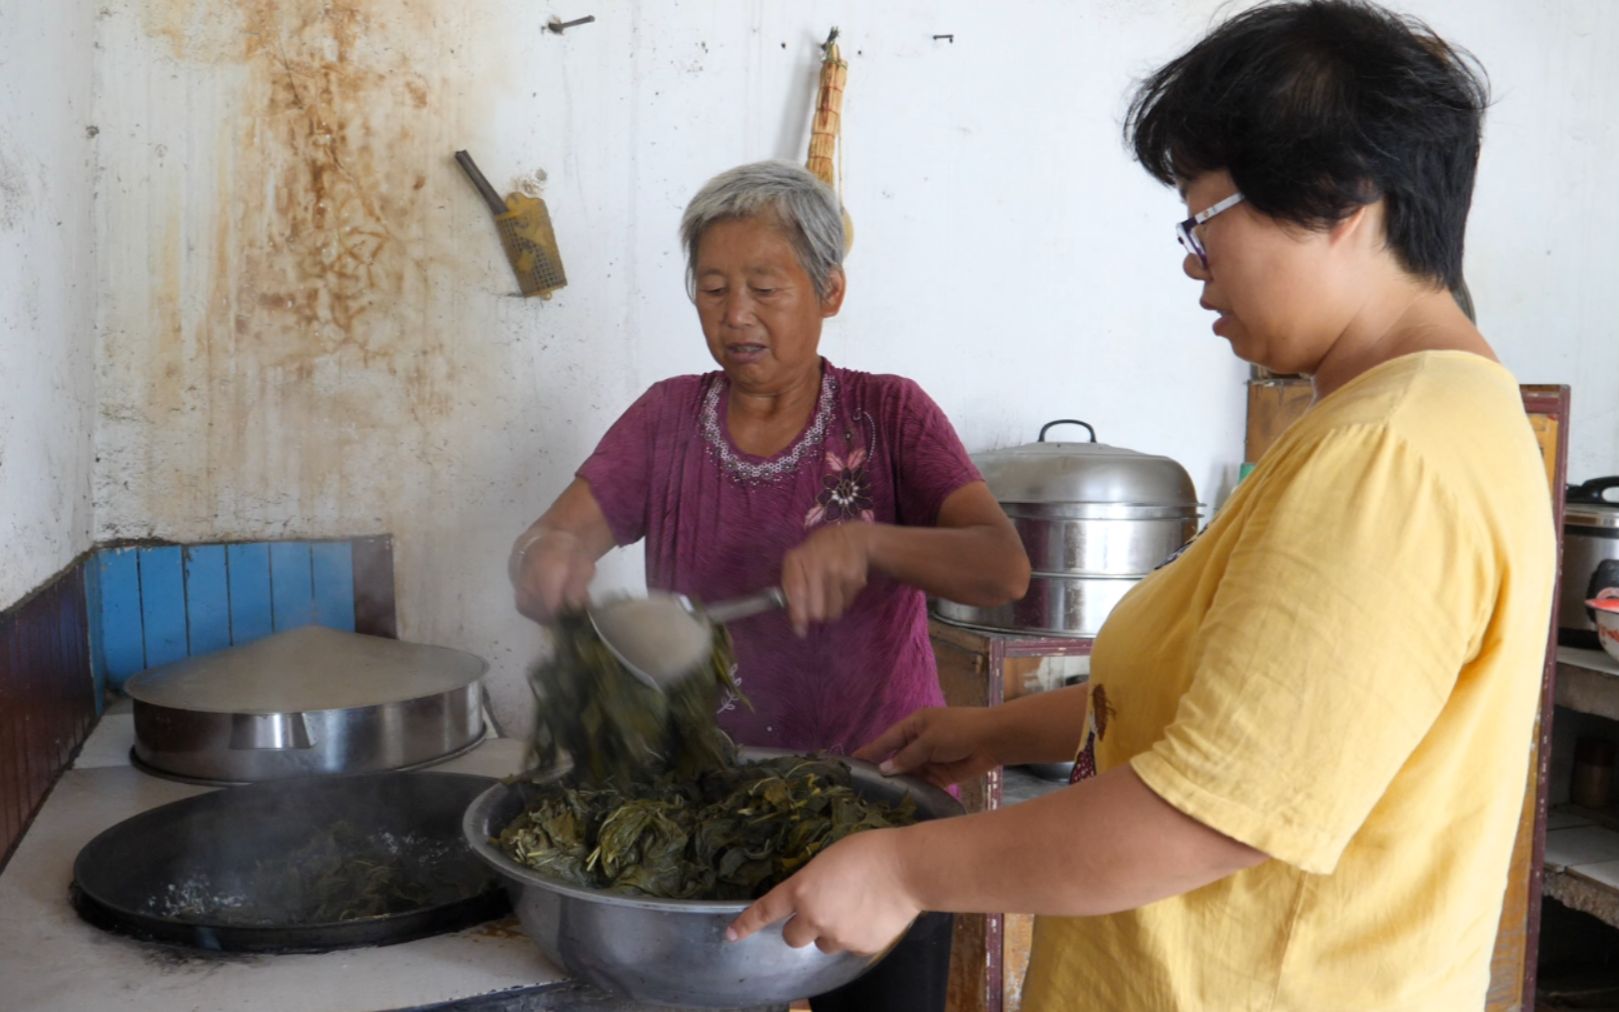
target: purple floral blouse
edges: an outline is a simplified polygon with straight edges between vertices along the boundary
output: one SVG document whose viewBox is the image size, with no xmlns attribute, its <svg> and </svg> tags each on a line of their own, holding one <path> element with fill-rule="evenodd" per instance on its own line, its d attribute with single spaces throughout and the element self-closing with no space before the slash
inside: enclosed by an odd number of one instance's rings
<svg viewBox="0 0 1619 1012">
<path fill-rule="evenodd" d="M 819 526 L 846 521 L 932 526 L 946 497 L 980 477 L 943 412 L 915 383 L 902 377 L 843 370 L 823 361 L 822 388 L 815 413 L 797 440 L 769 459 L 743 453 L 729 439 L 726 420 L 728 382 L 722 372 L 677 377 L 655 384 L 617 420 L 576 474 L 588 483 L 621 546 L 645 538 L 648 586 L 711 601 L 749 594 L 780 582 L 782 557 Z M 722 725 L 739 743 L 849 753 L 913 710 L 943 702 L 928 633 L 923 593 L 875 572 L 847 614 L 799 639 L 780 611 L 731 623 L 741 685 L 753 707 L 729 700 L 719 716 Z"/>
</svg>

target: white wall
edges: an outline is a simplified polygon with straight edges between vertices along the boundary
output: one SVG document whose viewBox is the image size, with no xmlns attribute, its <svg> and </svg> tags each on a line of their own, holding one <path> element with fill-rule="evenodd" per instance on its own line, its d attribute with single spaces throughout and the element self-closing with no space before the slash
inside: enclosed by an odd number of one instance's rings
<svg viewBox="0 0 1619 1012">
<path fill-rule="evenodd" d="M 1423 3 L 1436 27 L 1468 45 L 1491 73 L 1495 104 L 1489 112 L 1467 248 L 1466 272 L 1483 331 L 1523 383 L 1565 383 L 1572 386 L 1569 467 L 1571 482 L 1619 473 L 1619 289 L 1611 280 L 1619 258 L 1619 206 L 1613 182 L 1619 158 L 1619 67 L 1613 56 L 1619 41 L 1619 5 L 1571 0 L 1533 4 L 1452 2 Z"/>
<path fill-rule="evenodd" d="M 598 3 L 596 23 L 553 36 L 543 22 L 584 12 L 541 3 L 288 0 L 226 4 L 103 0 L 97 115 L 103 127 L 97 209 L 100 316 L 97 535 L 198 539 L 394 532 L 404 636 L 473 649 L 493 661 L 492 687 L 503 719 L 522 723 L 521 668 L 538 649 L 537 632 L 512 614 L 502 566 L 510 538 L 556 495 L 605 427 L 650 381 L 710 367 L 684 287 L 675 227 L 683 203 L 712 172 L 758 157 L 803 158 L 821 39 L 837 23 L 850 68 L 845 120 L 846 199 L 856 226 L 849 301 L 825 334 L 824 352 L 840 365 L 912 375 L 942 403 L 973 450 L 1028 440 L 1045 418 L 1083 416 L 1109 442 L 1182 460 L 1208 501 L 1224 495 L 1241 454 L 1244 368 L 1210 332 L 1171 232 L 1182 208 L 1124 155 L 1118 125 L 1131 81 L 1193 40 L 1209 24 L 1216 2 L 818 3 Z M 1577 383 L 1574 475 L 1619 469 L 1616 362 L 1606 325 L 1619 308 L 1602 274 L 1616 212 L 1600 190 L 1619 152 L 1610 51 L 1619 23 L 1612 4 L 1482 2 L 1412 5 L 1484 59 L 1497 87 L 1468 267 L 1483 323 L 1522 380 Z M 517 299 L 485 211 L 448 156 L 467 146 L 502 190 L 541 169 L 571 283 L 550 302 Z M 609 580 L 634 580 L 636 552 L 607 563 Z"/>
<path fill-rule="evenodd" d="M 0 538 L 5 562 L 0 567 L 0 610 L 12 604 L 64 567 L 89 546 L 92 526 L 90 495 L 94 333 L 92 309 L 96 285 L 91 266 L 92 204 L 91 67 L 95 4 L 89 0 L 42 4 L 25 0 L 0 0 Z"/>
</svg>

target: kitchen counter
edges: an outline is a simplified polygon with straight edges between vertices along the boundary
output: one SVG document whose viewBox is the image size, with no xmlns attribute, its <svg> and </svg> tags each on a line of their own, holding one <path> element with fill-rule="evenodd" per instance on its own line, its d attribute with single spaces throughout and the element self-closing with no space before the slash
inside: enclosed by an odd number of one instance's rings
<svg viewBox="0 0 1619 1012">
<path fill-rule="evenodd" d="M 125 701 L 104 714 L 73 766 L 57 782 L 0 878 L 0 1007 L 8 1012 L 118 1010 L 298 1010 L 305 1012 L 412 1009 L 451 1012 L 493 1009 L 527 1012 L 573 1009 L 607 1012 L 641 1012 L 647 1006 L 604 995 L 566 979 L 566 973 L 546 960 L 512 916 L 459 931 L 389 946 L 356 948 L 318 954 L 216 955 L 137 941 L 82 922 L 67 900 L 73 862 L 82 846 L 101 831 L 144 810 L 212 789 L 149 776 L 128 765 L 134 723 Z M 432 770 L 502 777 L 519 770 L 525 746 L 519 741 L 493 738 Z"/>
</svg>

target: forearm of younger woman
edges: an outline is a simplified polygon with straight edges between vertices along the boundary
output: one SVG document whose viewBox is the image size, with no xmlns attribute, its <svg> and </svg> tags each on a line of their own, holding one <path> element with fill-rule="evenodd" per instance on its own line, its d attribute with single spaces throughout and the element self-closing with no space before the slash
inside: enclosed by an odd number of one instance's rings
<svg viewBox="0 0 1619 1012">
<path fill-rule="evenodd" d="M 1076 786 L 996 811 L 923 823 L 894 831 L 895 863 L 910 895 L 920 908 L 961 912 L 1019 912 L 1064 916 L 1094 916 L 1131 909 L 1194 889 L 1265 861 L 1268 856 L 1189 817 L 1154 794 L 1126 765 Z M 1017 861 L 1005 861 L 1009 841 L 1016 841 Z"/>
</svg>

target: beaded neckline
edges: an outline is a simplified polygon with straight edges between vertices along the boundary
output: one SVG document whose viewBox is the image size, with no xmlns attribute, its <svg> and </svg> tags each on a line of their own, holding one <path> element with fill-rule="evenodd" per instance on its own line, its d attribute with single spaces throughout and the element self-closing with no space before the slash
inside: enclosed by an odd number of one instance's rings
<svg viewBox="0 0 1619 1012">
<path fill-rule="evenodd" d="M 722 429 L 719 417 L 720 399 L 727 387 L 722 377 L 716 379 L 704 397 L 701 409 L 701 429 L 710 452 L 715 455 L 724 471 L 735 480 L 748 486 L 777 481 L 796 470 L 807 454 L 818 451 L 823 443 L 838 383 L 829 369 L 824 369 L 815 413 L 809 425 L 790 448 L 767 460 L 747 460 L 734 449 Z"/>
</svg>

